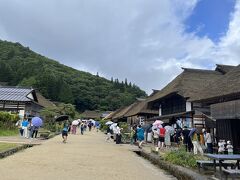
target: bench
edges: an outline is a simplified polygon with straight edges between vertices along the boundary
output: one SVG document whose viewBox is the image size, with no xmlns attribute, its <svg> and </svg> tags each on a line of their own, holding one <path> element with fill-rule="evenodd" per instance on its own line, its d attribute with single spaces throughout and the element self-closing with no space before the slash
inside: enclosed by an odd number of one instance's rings
<svg viewBox="0 0 240 180">
<path fill-rule="evenodd" d="M 228 177 L 232 177 L 230 178 L 234 179 L 238 177 L 240 177 L 240 170 L 238 169 L 224 169 L 222 170 L 225 175 L 226 179 L 228 179 Z"/>
<path fill-rule="evenodd" d="M 206 167 L 214 167 L 214 163 L 213 161 L 205 160 L 197 160 L 197 164 L 199 172 L 200 172 L 201 168 L 204 169 L 206 169 Z M 232 169 L 235 165 L 234 163 L 224 162 L 223 161 L 222 166 L 225 168 L 227 168 L 229 165 Z M 219 161 L 216 161 L 215 165 L 218 166 L 220 165 Z"/>
</svg>

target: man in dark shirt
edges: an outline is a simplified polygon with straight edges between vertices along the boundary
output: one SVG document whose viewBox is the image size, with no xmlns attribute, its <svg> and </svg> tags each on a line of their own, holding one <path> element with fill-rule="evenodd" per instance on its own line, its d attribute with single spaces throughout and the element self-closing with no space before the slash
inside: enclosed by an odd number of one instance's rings
<svg viewBox="0 0 240 180">
<path fill-rule="evenodd" d="M 184 126 L 184 128 L 182 132 L 183 138 L 184 138 L 183 141 L 184 146 L 185 144 L 186 150 L 187 151 L 191 152 L 192 148 L 192 145 L 191 140 L 189 136 L 190 130 L 186 128 L 188 127 Z"/>
</svg>

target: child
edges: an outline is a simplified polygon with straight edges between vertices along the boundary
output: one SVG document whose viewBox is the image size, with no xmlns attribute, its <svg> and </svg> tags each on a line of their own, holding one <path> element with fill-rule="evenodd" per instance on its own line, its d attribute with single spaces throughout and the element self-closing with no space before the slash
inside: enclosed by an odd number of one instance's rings
<svg viewBox="0 0 240 180">
<path fill-rule="evenodd" d="M 64 123 L 64 126 L 62 132 L 63 143 L 66 143 L 69 129 L 69 124 L 68 123 Z"/>
<path fill-rule="evenodd" d="M 220 154 L 224 154 L 225 148 L 225 141 L 224 140 L 220 140 L 218 144 L 219 148 L 218 149 L 218 153 Z"/>
<path fill-rule="evenodd" d="M 228 152 L 228 154 L 233 154 L 233 146 L 231 145 L 231 141 L 227 141 L 227 145 L 226 148 Z"/>
</svg>

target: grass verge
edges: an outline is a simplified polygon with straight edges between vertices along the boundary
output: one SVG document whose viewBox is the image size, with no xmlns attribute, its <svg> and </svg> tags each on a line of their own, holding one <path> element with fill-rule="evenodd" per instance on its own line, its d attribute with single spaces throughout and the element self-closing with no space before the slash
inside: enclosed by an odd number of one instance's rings
<svg viewBox="0 0 240 180">
<path fill-rule="evenodd" d="M 168 152 L 164 155 L 164 159 L 167 161 L 171 162 L 171 163 L 185 167 L 196 168 L 197 166 L 196 160 L 203 160 L 204 158 L 204 157 L 199 155 L 195 155 L 192 153 L 186 152 L 184 148 L 181 148 L 177 150 L 173 150 Z"/>
<path fill-rule="evenodd" d="M 0 143 L 0 152 L 4 152 L 4 151 L 20 146 L 18 144 L 10 143 Z"/>
<path fill-rule="evenodd" d="M 1 127 L 0 132 L 0 136 L 15 136 L 19 134 L 19 133 L 18 129 L 11 129 L 13 130 L 3 129 Z"/>
</svg>

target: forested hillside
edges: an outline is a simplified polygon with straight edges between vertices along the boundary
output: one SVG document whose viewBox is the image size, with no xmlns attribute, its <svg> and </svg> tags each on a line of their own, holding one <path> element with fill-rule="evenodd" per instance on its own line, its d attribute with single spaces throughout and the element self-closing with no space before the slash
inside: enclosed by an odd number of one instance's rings
<svg viewBox="0 0 240 180">
<path fill-rule="evenodd" d="M 146 93 L 136 86 L 129 83 L 125 79 L 125 82 L 120 82 L 116 79 L 111 81 L 104 78 L 71 68 L 61 64 L 56 61 L 50 59 L 40 55 L 32 51 L 27 47 L 24 47 L 20 44 L 0 40 L 0 82 L 8 82 L 8 85 L 15 86 L 17 85 L 22 86 L 30 86 L 36 88 L 46 97 L 54 101 L 59 101 L 67 103 L 73 103 L 79 111 L 83 111 L 87 109 L 94 110 L 96 109 L 101 110 L 114 110 L 122 106 L 132 103 L 136 97 L 141 97 L 146 96 Z"/>
</svg>

